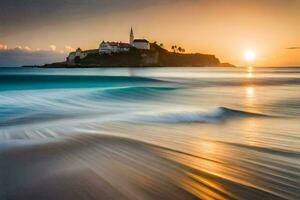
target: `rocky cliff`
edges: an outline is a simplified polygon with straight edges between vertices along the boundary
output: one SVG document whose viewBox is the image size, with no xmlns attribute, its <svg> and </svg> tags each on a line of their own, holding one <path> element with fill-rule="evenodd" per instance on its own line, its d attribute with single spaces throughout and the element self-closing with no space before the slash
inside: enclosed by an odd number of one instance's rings
<svg viewBox="0 0 300 200">
<path fill-rule="evenodd" d="M 187 54 L 189 53 L 179 53 L 167 51 L 168 50 L 161 48 L 158 44 L 153 43 L 150 50 L 140 50 L 133 48 L 128 52 L 124 52 L 108 54 L 103 54 L 93 53 L 89 55 L 82 59 L 76 59 L 76 63 L 69 63 L 67 62 L 48 64 L 41 67 L 55 67 L 53 68 L 62 67 L 125 67 L 192 67 L 190 66 L 199 67 L 214 67 L 223 66 L 219 60 L 216 56 L 212 55 L 197 53 Z M 225 66 L 234 66 L 228 64 Z"/>
</svg>

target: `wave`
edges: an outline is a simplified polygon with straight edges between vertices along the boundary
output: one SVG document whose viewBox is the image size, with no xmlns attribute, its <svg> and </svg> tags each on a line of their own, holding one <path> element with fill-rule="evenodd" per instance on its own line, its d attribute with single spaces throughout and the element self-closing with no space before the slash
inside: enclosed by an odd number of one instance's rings
<svg viewBox="0 0 300 200">
<path fill-rule="evenodd" d="M 193 123 L 198 122 L 209 123 L 213 123 L 222 121 L 234 118 L 238 118 L 259 117 L 271 117 L 263 114 L 248 112 L 237 110 L 232 109 L 224 107 L 220 107 L 210 112 L 187 112 L 173 113 L 169 113 L 153 116 L 144 116 L 142 117 L 142 121 L 148 122 L 159 123 Z"/>
<path fill-rule="evenodd" d="M 299 85 L 300 83 L 300 78 L 291 78 L 293 77 L 288 78 L 276 77 L 276 79 L 274 78 L 269 78 L 265 77 L 261 78 L 257 77 L 249 78 L 240 77 L 230 78 L 220 78 L 216 79 L 212 78 L 208 78 L 204 77 L 200 79 L 196 77 L 195 79 L 194 77 L 188 78 L 179 78 L 175 77 L 177 78 L 167 78 L 164 80 L 180 84 L 190 85 L 188 86 L 192 87 L 230 87 L 251 86 L 249 85 L 256 86 L 271 86 L 292 85 Z"/>
<path fill-rule="evenodd" d="M 152 78 L 140 77 L 116 76 L 103 76 L 81 75 L 0 75 L 0 90 L 18 90 L 47 89 L 70 88 L 82 88 L 101 87 L 124 86 L 128 85 L 149 84 L 161 83 L 166 81 L 161 80 Z"/>
<path fill-rule="evenodd" d="M 98 90 L 89 94 L 87 98 L 95 99 L 108 98 L 112 100 L 123 100 L 127 99 L 134 100 L 148 100 L 152 99 L 159 98 L 167 92 L 176 90 L 178 88 L 170 86 L 160 87 L 162 86 L 153 87 L 155 86 L 127 86 L 125 87 L 119 87 L 100 89 Z"/>
</svg>

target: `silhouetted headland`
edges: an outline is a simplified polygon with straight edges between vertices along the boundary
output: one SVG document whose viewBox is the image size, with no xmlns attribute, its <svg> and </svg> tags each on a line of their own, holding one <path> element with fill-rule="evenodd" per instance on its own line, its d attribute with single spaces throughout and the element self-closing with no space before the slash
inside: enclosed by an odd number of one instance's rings
<svg viewBox="0 0 300 200">
<path fill-rule="evenodd" d="M 25 67 L 30 67 L 53 68 L 86 68 L 109 67 L 236 67 L 229 63 L 221 63 L 219 59 L 214 55 L 205 54 L 197 53 L 180 53 L 175 51 L 173 52 L 167 50 L 163 48 L 159 45 L 155 43 L 150 43 L 150 50 L 138 49 L 132 46 L 129 51 L 124 52 L 120 52 L 105 54 L 99 54 L 98 49 L 92 50 L 88 50 L 89 53 L 83 58 L 80 58 L 80 56 L 74 58 L 73 63 L 68 60 L 69 56 L 64 62 L 57 62 L 50 64 L 46 64 L 42 66 L 22 66 Z M 81 51 L 80 49 L 77 50 Z"/>
</svg>

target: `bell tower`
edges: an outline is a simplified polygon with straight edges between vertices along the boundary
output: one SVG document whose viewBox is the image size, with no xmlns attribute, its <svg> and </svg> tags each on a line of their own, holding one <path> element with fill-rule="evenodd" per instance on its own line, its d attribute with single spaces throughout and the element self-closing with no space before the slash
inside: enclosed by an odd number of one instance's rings
<svg viewBox="0 0 300 200">
<path fill-rule="evenodd" d="M 134 37 L 134 35 L 132 27 L 131 26 L 130 35 L 129 42 L 132 46 L 133 45 Z"/>
</svg>

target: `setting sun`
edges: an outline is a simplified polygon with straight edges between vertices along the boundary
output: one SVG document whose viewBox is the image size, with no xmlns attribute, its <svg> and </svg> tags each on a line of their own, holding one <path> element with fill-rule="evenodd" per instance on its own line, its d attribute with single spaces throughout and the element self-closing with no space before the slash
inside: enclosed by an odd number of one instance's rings
<svg viewBox="0 0 300 200">
<path fill-rule="evenodd" d="M 256 55 L 253 51 L 249 50 L 244 53 L 244 57 L 246 61 L 254 61 L 256 57 Z"/>
</svg>

